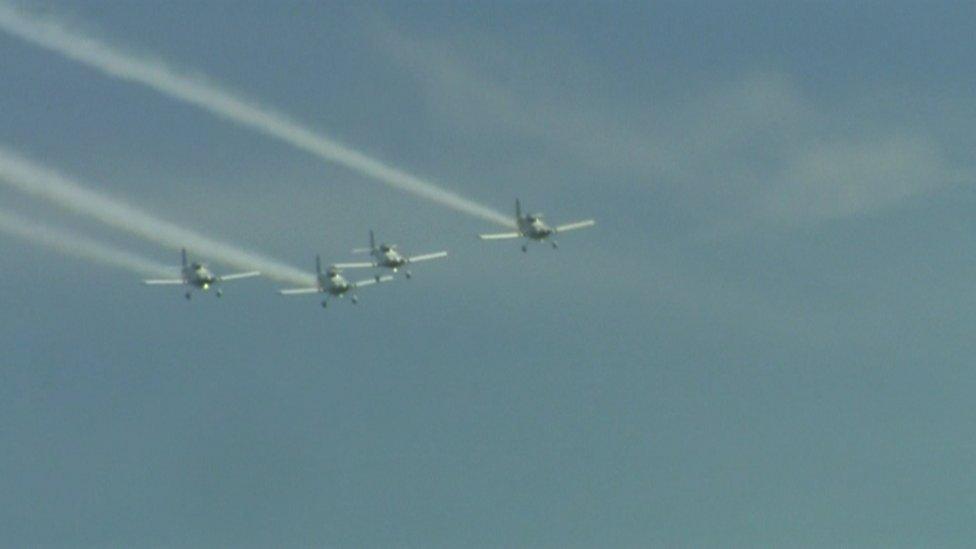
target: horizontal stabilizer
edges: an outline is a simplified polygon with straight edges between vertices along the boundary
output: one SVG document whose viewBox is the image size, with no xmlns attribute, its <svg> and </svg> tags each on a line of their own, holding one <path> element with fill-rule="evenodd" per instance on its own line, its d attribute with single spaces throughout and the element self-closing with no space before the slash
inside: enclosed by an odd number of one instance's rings
<svg viewBox="0 0 976 549">
<path fill-rule="evenodd" d="M 436 252 L 409 257 L 408 260 L 410 263 L 414 263 L 447 257 L 448 252 L 444 251 L 439 251 L 441 252 Z"/>
<path fill-rule="evenodd" d="M 249 271 L 251 272 L 246 272 L 223 275 L 217 278 L 221 281 L 226 281 L 257 277 L 261 274 L 259 271 Z"/>
<path fill-rule="evenodd" d="M 522 235 L 518 232 L 511 232 L 507 233 L 484 234 L 478 235 L 480 239 L 485 240 L 490 240 L 513 239 L 518 238 Z"/>
<path fill-rule="evenodd" d="M 580 221 L 566 224 L 555 227 L 555 231 L 558 233 L 563 232 L 590 227 L 595 225 L 595 220 L 590 219 L 588 220 Z"/>
</svg>

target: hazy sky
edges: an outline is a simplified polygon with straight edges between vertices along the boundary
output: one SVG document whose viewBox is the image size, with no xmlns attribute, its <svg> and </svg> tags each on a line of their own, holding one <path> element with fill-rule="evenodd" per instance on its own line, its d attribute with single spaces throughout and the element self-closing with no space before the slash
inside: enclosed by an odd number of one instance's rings
<svg viewBox="0 0 976 549">
<path fill-rule="evenodd" d="M 323 312 L 315 298 L 282 299 L 266 279 L 227 285 L 224 299 L 138 285 L 138 275 L 0 236 L 0 537 L 4 546 L 865 546 L 969 546 L 976 537 L 975 412 L 976 197 L 973 3 L 958 2 L 683 2 L 235 3 L 44 2 L 29 9 L 125 49 L 205 78 L 366 153 L 494 209 L 510 212 L 515 196 L 556 223 L 593 216 L 599 226 L 563 237 L 559 251 L 473 238 L 498 226 L 396 190 L 136 84 L 120 81 L 0 32 L 0 144 L 165 219 L 311 271 L 316 252 L 329 261 L 348 261 L 372 229 L 410 253 L 450 249 L 450 259 L 417 266 L 414 279 L 362 290 L 358 307 L 341 302 Z M 0 186 L 1 209 L 176 266 L 180 255 Z"/>
</svg>

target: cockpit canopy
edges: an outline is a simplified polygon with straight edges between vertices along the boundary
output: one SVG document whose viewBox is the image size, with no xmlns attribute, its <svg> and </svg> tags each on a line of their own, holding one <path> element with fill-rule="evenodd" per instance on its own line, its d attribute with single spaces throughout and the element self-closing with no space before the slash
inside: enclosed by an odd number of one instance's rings
<svg viewBox="0 0 976 549">
<path fill-rule="evenodd" d="M 191 263 L 191 268 L 194 270 L 200 270 L 204 268 L 204 266 L 202 263 L 194 262 L 195 263 Z"/>
<path fill-rule="evenodd" d="M 382 244 L 379 249 L 383 252 L 389 252 L 395 249 L 397 245 L 391 244 Z"/>
</svg>

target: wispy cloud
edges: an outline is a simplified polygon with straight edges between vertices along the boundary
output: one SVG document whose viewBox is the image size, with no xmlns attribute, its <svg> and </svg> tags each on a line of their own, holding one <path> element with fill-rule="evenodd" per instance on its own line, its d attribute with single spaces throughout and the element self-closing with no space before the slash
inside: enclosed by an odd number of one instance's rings
<svg viewBox="0 0 976 549">
<path fill-rule="evenodd" d="M 375 43 L 415 74 L 432 112 L 461 130 L 492 131 L 535 141 L 560 152 L 568 164 L 581 164 L 639 185 L 668 185 L 680 199 L 677 205 L 696 218 L 702 234 L 716 234 L 758 227 L 787 227 L 879 212 L 944 186 L 973 179 L 971 167 L 954 164 L 938 139 L 925 127 L 859 113 L 857 109 L 871 101 L 862 97 L 832 105 L 813 100 L 793 76 L 779 71 L 757 71 L 688 82 L 684 93 L 608 94 L 612 99 L 589 93 L 606 74 L 565 52 L 525 54 L 490 36 L 440 37 L 412 37 L 383 22 L 373 34 Z M 554 76 L 552 66 L 567 67 Z"/>
<path fill-rule="evenodd" d="M 850 140 L 837 139 L 823 144 L 813 143 L 786 155 L 786 164 L 780 171 L 779 180 L 762 195 L 762 212 L 772 219 L 787 223 L 795 223 L 818 219 L 841 218 L 884 209 L 911 197 L 936 189 L 942 185 L 960 183 L 969 179 L 969 174 L 951 165 L 945 154 L 933 140 L 918 136 L 895 134 L 870 139 Z"/>
<path fill-rule="evenodd" d="M 644 173 L 671 174 L 680 169 L 677 158 L 657 142 L 657 136 L 643 132 L 639 119 L 618 118 L 608 112 L 579 103 L 589 95 L 587 89 L 574 90 L 560 77 L 553 77 L 544 60 L 528 61 L 503 43 L 484 35 L 468 35 L 467 49 L 449 41 L 415 38 L 397 31 L 393 26 L 377 21 L 372 35 L 377 44 L 414 73 L 433 113 L 444 117 L 460 128 L 475 133 L 513 133 L 542 140 L 597 167 L 611 169 L 623 168 Z"/>
</svg>

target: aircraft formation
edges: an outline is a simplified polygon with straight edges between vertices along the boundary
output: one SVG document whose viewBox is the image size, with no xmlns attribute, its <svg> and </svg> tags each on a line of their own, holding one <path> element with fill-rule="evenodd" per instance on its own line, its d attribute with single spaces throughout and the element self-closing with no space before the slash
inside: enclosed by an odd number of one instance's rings
<svg viewBox="0 0 976 549">
<path fill-rule="evenodd" d="M 360 262 L 334 263 L 324 270 L 321 256 L 315 255 L 315 286 L 281 289 L 277 291 L 281 296 L 322 295 L 321 307 L 327 308 L 329 299 L 341 299 L 348 295 L 353 304 L 358 303 L 357 289 L 396 280 L 392 274 L 376 274 L 371 277 L 351 282 L 342 275 L 343 269 L 377 269 L 397 274 L 402 271 L 406 279 L 413 277 L 409 267 L 414 264 L 448 257 L 447 250 L 409 256 L 400 252 L 396 244 L 377 243 L 374 232 L 369 230 L 369 248 L 356 248 L 351 251 L 355 254 L 369 254 L 373 260 Z M 479 240 L 492 240 L 523 239 L 522 251 L 527 253 L 530 242 L 548 242 L 554 250 L 559 248 L 554 236 L 571 231 L 594 226 L 596 220 L 590 219 L 552 226 L 546 224 L 541 213 L 523 214 L 520 201 L 515 199 L 515 223 L 517 230 L 503 233 L 479 234 Z M 203 263 L 189 261 L 185 247 L 181 252 L 182 265 L 180 278 L 152 279 L 143 280 L 144 285 L 179 285 L 185 288 L 185 298 L 190 301 L 193 290 L 206 291 L 214 289 L 217 297 L 222 297 L 223 291 L 221 285 L 225 282 L 261 276 L 260 271 L 253 271 L 216 275 Z"/>
<path fill-rule="evenodd" d="M 173 270 L 152 260 L 72 235 L 60 236 L 63 232 L 14 219 L 0 209 L 0 230 L 70 254 L 121 267 L 151 278 L 143 281 L 146 285 L 179 286 L 189 301 L 195 291 L 213 291 L 220 298 L 225 283 L 262 275 L 279 283 L 299 285 L 278 290 L 283 296 L 321 295 L 323 306 L 347 296 L 356 304 L 360 288 L 392 281 L 400 274 L 411 279 L 415 264 L 448 257 L 447 250 L 412 255 L 400 251 L 396 245 L 378 242 L 371 230 L 368 248 L 353 249 L 353 253 L 369 255 L 359 261 L 324 263 L 317 255 L 314 274 L 247 249 L 174 224 L 145 211 L 91 190 L 71 177 L 28 159 L 0 144 L 0 183 L 128 234 L 170 248 L 183 248 L 179 275 L 170 277 Z M 541 214 L 523 214 L 520 202 L 516 199 L 514 223 L 510 216 L 359 151 L 293 117 L 283 116 L 278 109 L 252 100 L 191 71 L 175 70 L 166 63 L 129 52 L 93 36 L 78 31 L 71 25 L 53 24 L 48 18 L 0 3 L 0 31 L 89 68 L 111 78 L 138 85 L 303 152 L 327 164 L 341 166 L 380 183 L 457 212 L 508 227 L 510 232 L 477 235 L 483 240 L 519 240 L 524 253 L 534 241 L 558 247 L 556 239 L 567 232 L 595 225 L 592 219 L 551 226 L 546 224 Z M 187 250 L 243 271 L 224 274 L 212 272 L 205 264 L 189 258 Z M 373 269 L 372 276 L 345 278 L 343 270 Z"/>
</svg>

